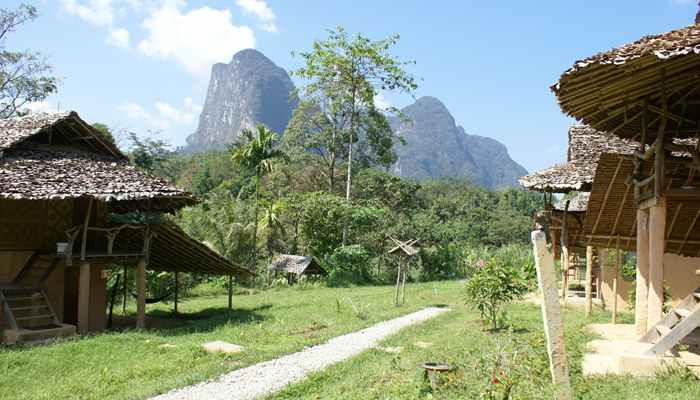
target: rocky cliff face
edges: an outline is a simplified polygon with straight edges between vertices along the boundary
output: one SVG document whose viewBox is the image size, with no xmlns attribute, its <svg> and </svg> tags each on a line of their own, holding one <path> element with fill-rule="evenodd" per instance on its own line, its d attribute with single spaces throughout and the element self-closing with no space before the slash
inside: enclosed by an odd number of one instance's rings
<svg viewBox="0 0 700 400">
<path fill-rule="evenodd" d="M 405 178 L 422 179 L 453 176 L 470 176 L 474 183 L 491 189 L 513 186 L 517 186 L 517 178 L 528 173 L 523 167 L 511 159 L 505 146 L 496 140 L 480 136 L 467 134 L 461 126 L 457 126 L 453 117 L 444 105 L 438 99 L 431 97 L 423 97 L 402 110 L 409 121 L 392 120 L 392 125 L 396 134 L 402 136 L 407 144 L 397 145 L 396 150 L 399 159 L 393 169 L 393 173 Z"/>
<path fill-rule="evenodd" d="M 222 147 L 236 138 L 242 129 L 253 129 L 257 123 L 262 123 L 278 134 L 283 134 L 297 101 L 292 97 L 294 86 L 286 71 L 276 65 L 261 53 L 253 49 L 246 49 L 235 54 L 229 64 L 218 63 L 213 66 L 206 99 L 197 130 L 187 138 L 189 150 L 196 151 Z"/>
</svg>

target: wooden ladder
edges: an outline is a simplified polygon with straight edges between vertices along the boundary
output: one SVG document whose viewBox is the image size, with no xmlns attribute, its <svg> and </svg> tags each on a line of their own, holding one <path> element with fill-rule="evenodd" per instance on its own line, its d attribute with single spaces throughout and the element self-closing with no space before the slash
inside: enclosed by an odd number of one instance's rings
<svg viewBox="0 0 700 400">
<path fill-rule="evenodd" d="M 650 329 L 640 340 L 642 342 L 654 344 L 645 354 L 651 356 L 662 356 L 668 351 L 685 339 L 700 325 L 700 288 L 698 288 L 685 298 L 659 322 Z"/>
<path fill-rule="evenodd" d="M 39 287 L 26 287 L 11 285 L 0 287 L 0 302 L 4 311 L 4 314 L 11 328 L 15 330 L 40 328 L 41 327 L 51 326 L 60 327 L 61 324 L 52 307 L 43 288 Z"/>
<path fill-rule="evenodd" d="M 12 282 L 13 285 L 28 287 L 41 287 L 48 277 L 58 264 L 59 260 L 54 254 L 42 252 L 34 252 L 27 260 L 18 273 Z"/>
</svg>

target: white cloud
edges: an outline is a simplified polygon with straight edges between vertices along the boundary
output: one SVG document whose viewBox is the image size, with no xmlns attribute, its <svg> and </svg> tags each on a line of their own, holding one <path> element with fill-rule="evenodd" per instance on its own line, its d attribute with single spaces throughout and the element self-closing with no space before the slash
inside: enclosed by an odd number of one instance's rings
<svg viewBox="0 0 700 400">
<path fill-rule="evenodd" d="M 375 107 L 376 107 L 380 110 L 386 110 L 392 107 L 392 104 L 387 100 L 382 92 L 378 92 L 374 97 L 374 101 Z"/>
<path fill-rule="evenodd" d="M 88 0 L 84 2 L 75 0 L 60 0 L 63 7 L 68 13 L 76 16 L 84 20 L 95 27 L 106 29 L 108 33 L 106 42 L 111 45 L 122 48 L 129 48 L 129 33 L 126 29 L 114 27 L 115 11 L 115 6 L 120 0 Z M 126 0 L 129 6 L 135 0 Z"/>
<path fill-rule="evenodd" d="M 58 104 L 52 104 L 45 100 L 33 102 L 26 103 L 22 108 L 33 112 L 59 112 Z"/>
<path fill-rule="evenodd" d="M 190 73 L 196 77 L 206 79 L 213 63 L 220 62 L 227 62 L 233 54 L 242 49 L 255 47 L 255 40 L 253 30 L 246 26 L 237 26 L 233 24 L 230 11 L 226 9 L 218 10 L 207 7 L 197 8 L 186 13 L 180 12 L 185 2 L 181 0 L 164 0 L 162 4 L 145 19 L 142 25 L 148 36 L 138 44 L 139 50 L 148 56 L 174 60 L 180 64 Z"/>
<path fill-rule="evenodd" d="M 123 113 L 127 118 L 144 123 L 151 129 L 162 130 L 166 130 L 177 125 L 191 125 L 196 121 L 198 113 L 201 111 L 201 106 L 195 103 L 190 97 L 186 97 L 183 101 L 183 108 L 178 108 L 166 102 L 160 101 L 156 102 L 153 111 L 149 111 L 136 102 L 130 101 L 125 102 L 117 108 L 119 112 Z"/>
<path fill-rule="evenodd" d="M 237 0 L 236 5 L 242 9 L 245 13 L 253 15 L 258 18 L 261 24 L 261 29 L 270 32 L 277 32 L 278 30 L 275 21 L 276 17 L 271 9 L 264 0 Z"/>
<path fill-rule="evenodd" d="M 129 48 L 129 40 L 130 36 L 129 31 L 123 28 L 116 28 L 114 29 L 110 29 L 108 38 L 106 42 L 116 47 L 125 48 Z"/>
</svg>

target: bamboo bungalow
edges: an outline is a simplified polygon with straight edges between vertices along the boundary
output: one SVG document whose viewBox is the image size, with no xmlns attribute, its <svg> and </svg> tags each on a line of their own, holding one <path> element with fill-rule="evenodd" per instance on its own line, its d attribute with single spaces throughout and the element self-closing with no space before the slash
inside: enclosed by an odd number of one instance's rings
<svg viewBox="0 0 700 400">
<path fill-rule="evenodd" d="M 700 207 L 700 191 L 696 175 L 700 164 L 696 138 L 700 133 L 700 26 L 694 25 L 660 35 L 645 37 L 633 43 L 578 61 L 562 75 L 552 89 L 565 113 L 594 128 L 640 144 L 632 156 L 602 157 L 597 172 L 585 225 L 592 244 L 611 246 L 619 240 L 621 248 L 636 249 L 635 322 L 634 337 L 639 338 L 638 346 L 625 346 L 623 342 L 616 342 L 605 350 L 624 348 L 629 350 L 626 354 L 596 355 L 595 362 L 588 363 L 588 368 L 598 372 L 650 373 L 634 369 L 649 363 L 648 357 L 661 356 L 685 339 L 697 328 L 700 321 L 700 290 L 690 287 L 695 281 L 686 279 L 694 274 L 699 263 L 666 254 L 698 256 L 700 233 L 696 216 Z M 670 312 L 664 315 L 664 278 L 669 277 L 668 271 L 678 275 L 685 286 L 673 279 L 667 283 L 681 300 Z M 641 353 L 636 354 L 630 349 L 642 347 Z M 602 357 L 608 357 L 608 363 L 602 363 Z"/>
<path fill-rule="evenodd" d="M 111 223 L 113 215 L 134 212 L 171 213 L 183 207 L 195 204 L 197 200 L 192 195 L 130 165 L 127 157 L 115 146 L 73 112 L 60 113 L 40 113 L 0 120 L 0 308 L 0 326 L 5 344 L 70 335 L 79 332 L 98 331 L 105 328 L 106 288 L 104 266 L 109 265 L 136 266 L 137 310 L 137 327 L 145 327 L 145 269 L 245 276 L 248 271 L 229 262 L 170 223 L 152 225 Z"/>
<path fill-rule="evenodd" d="M 580 282 L 591 282 L 591 285 L 585 285 L 587 310 L 590 311 L 593 292 L 601 300 L 601 268 L 595 263 L 604 257 L 594 257 L 592 248 L 586 242 L 583 227 L 583 221 L 586 214 L 588 199 L 597 165 L 602 153 L 609 152 L 623 154 L 632 154 L 638 146 L 633 142 L 603 133 L 584 125 L 575 125 L 570 127 L 568 134 L 567 162 L 522 177 L 519 181 L 522 186 L 530 190 L 543 192 L 545 197 L 544 212 L 551 238 L 555 257 L 560 253 L 562 269 L 562 298 L 565 303 L 569 295 L 569 284 L 571 279 L 576 279 Z M 578 192 L 575 198 L 552 205 L 552 193 L 568 194 Z M 580 280 L 581 271 L 580 260 L 585 256 L 586 280 Z"/>
</svg>

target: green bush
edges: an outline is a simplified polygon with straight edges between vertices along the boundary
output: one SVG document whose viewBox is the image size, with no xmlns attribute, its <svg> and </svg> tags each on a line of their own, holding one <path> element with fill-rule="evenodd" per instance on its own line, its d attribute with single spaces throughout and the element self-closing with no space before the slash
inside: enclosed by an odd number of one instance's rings
<svg viewBox="0 0 700 400">
<path fill-rule="evenodd" d="M 330 257 L 329 262 L 331 268 L 327 280 L 328 285 L 332 287 L 342 286 L 346 286 L 350 284 L 360 284 L 369 282 L 370 278 L 368 268 L 371 260 L 371 256 L 367 250 L 361 245 L 353 245 L 349 246 L 342 246 L 337 248 Z"/>
<path fill-rule="evenodd" d="M 521 298 L 528 290 L 527 280 L 525 276 L 524 269 L 515 267 L 503 257 L 493 257 L 484 261 L 483 266 L 477 267 L 467 282 L 466 287 L 466 302 L 481 314 L 483 320 L 490 323 L 493 330 L 499 329 L 499 323 L 505 319 L 505 315 L 503 307 L 508 302 Z"/>
</svg>

